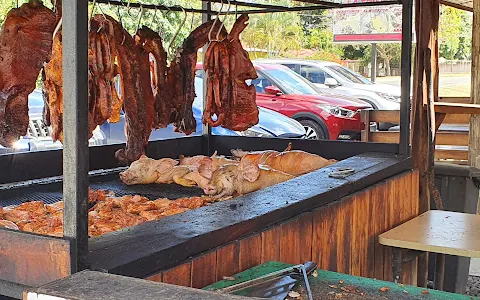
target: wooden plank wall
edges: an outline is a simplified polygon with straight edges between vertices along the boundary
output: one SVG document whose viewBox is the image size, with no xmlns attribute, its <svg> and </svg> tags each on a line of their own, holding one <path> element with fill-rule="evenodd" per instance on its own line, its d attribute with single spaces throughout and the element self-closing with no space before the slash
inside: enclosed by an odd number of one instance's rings
<svg viewBox="0 0 480 300">
<path fill-rule="evenodd" d="M 239 272 L 268 261 L 279 261 L 296 264 L 314 260 L 322 269 L 360 276 L 392 281 L 391 266 L 391 249 L 378 244 L 378 235 L 418 215 L 418 171 L 409 171 L 324 207 L 301 215 L 261 232 L 205 253 L 178 266 L 146 278 L 150 280 L 197 288 L 201 288 L 220 280 L 225 276 L 230 276 Z M 416 261 L 404 265 L 403 283 L 416 285 Z"/>
</svg>

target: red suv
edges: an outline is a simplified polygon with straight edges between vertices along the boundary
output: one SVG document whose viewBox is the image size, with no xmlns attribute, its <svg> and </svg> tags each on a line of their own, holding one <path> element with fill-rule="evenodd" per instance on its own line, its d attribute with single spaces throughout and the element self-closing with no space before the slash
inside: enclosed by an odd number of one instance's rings
<svg viewBox="0 0 480 300">
<path fill-rule="evenodd" d="M 288 68 L 281 65 L 253 62 L 259 77 L 250 83 L 255 86 L 257 93 L 256 101 L 258 105 L 281 113 L 298 121 L 305 127 L 308 139 L 359 139 L 361 128 L 360 115 L 358 111 L 362 109 L 372 109 L 371 105 L 361 100 L 351 97 L 340 95 L 335 95 L 323 93 L 302 77 Z M 197 76 L 202 77 L 201 62 L 197 66 Z"/>
</svg>

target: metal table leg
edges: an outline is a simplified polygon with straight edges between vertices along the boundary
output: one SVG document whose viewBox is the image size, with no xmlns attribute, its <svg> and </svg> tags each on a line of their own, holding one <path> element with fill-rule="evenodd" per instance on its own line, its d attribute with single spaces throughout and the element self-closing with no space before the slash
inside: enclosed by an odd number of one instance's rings
<svg viewBox="0 0 480 300">
<path fill-rule="evenodd" d="M 393 279 L 395 283 L 401 283 L 402 279 L 403 268 L 402 263 L 403 265 L 403 250 L 399 248 L 393 248 L 392 251 L 392 271 Z"/>
<path fill-rule="evenodd" d="M 444 283 L 445 263 L 445 254 L 436 253 L 436 265 L 435 270 L 434 285 L 434 289 L 442 291 L 443 289 Z"/>
</svg>

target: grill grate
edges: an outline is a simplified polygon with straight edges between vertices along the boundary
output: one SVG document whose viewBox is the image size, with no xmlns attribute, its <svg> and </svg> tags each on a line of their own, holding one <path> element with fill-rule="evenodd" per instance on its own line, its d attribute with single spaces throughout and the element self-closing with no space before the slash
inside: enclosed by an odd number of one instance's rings
<svg viewBox="0 0 480 300">
<path fill-rule="evenodd" d="M 174 184 L 161 184 L 139 185 L 127 186 L 121 182 L 117 173 L 99 176 L 90 178 L 90 187 L 94 189 L 101 189 L 115 192 L 115 196 L 136 195 L 140 195 L 148 198 L 152 200 L 160 198 L 168 198 L 172 200 L 185 197 L 199 196 L 203 194 L 202 190 L 198 188 L 185 187 Z M 18 205 L 25 202 L 34 201 L 43 201 L 48 204 L 54 203 L 62 200 L 62 182 L 58 181 L 43 184 L 34 183 L 27 185 L 0 190 L 0 206 L 6 207 L 12 205 Z"/>
</svg>

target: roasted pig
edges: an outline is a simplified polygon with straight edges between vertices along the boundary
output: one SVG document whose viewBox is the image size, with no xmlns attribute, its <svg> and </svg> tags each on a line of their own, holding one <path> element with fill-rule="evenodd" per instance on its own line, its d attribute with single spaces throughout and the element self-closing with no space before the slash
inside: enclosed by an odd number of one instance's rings
<svg viewBox="0 0 480 300">
<path fill-rule="evenodd" d="M 152 159 L 142 155 L 138 160 L 133 162 L 128 169 L 120 173 L 120 178 L 124 183 L 128 185 L 141 184 L 148 184 L 157 182 L 159 178 L 160 174 L 163 174 L 171 169 L 179 163 L 177 161 L 169 158 L 165 158 L 158 160 Z"/>
<path fill-rule="evenodd" d="M 37 79 L 44 63 L 49 59 L 52 48 L 52 37 L 56 24 L 56 15 L 38 0 L 30 0 L 29 2 L 9 11 L 0 32 L 0 145 L 11 147 L 14 142 L 18 140 L 20 136 L 26 135 L 29 123 L 28 108 L 28 96 L 35 88 Z"/>
<path fill-rule="evenodd" d="M 238 165 L 236 164 L 225 165 L 221 167 L 214 172 L 210 181 L 206 188 L 204 188 L 205 194 L 220 198 L 230 196 L 237 194 L 241 195 L 262 189 L 285 181 L 293 178 L 293 176 L 273 169 L 255 164 L 245 161 Z"/>
</svg>

